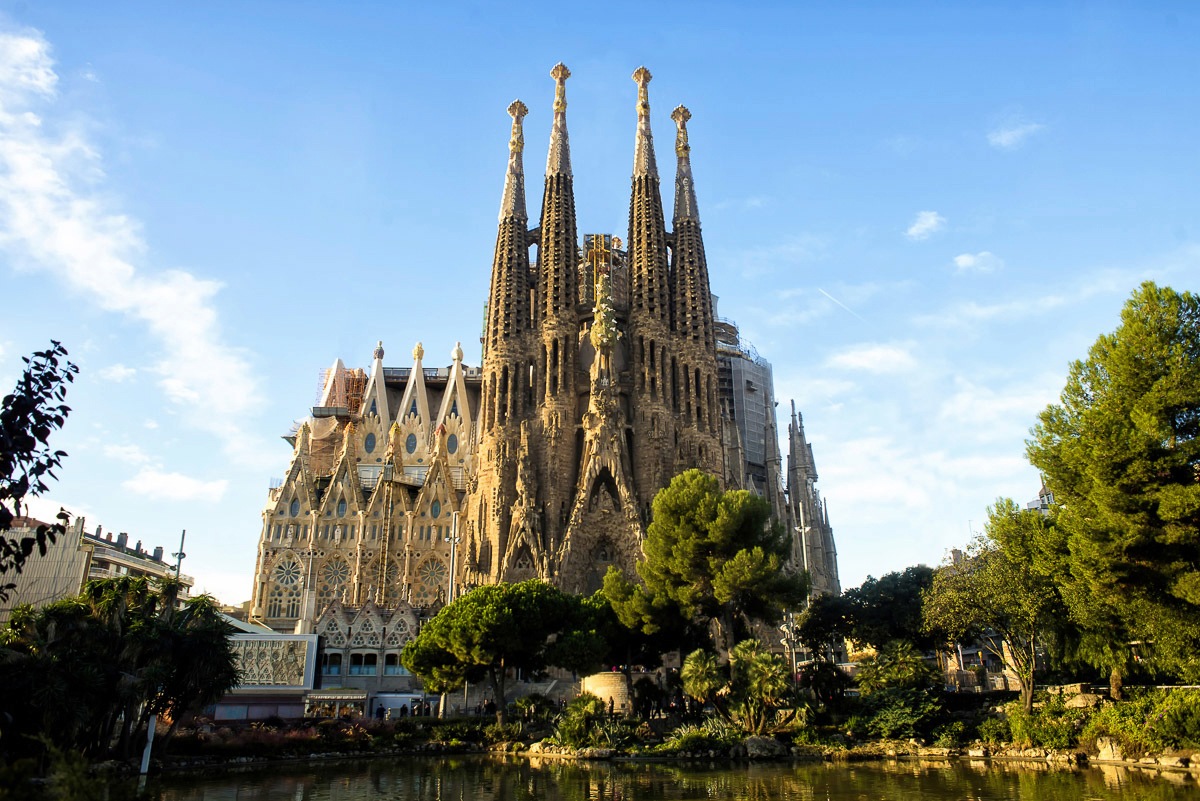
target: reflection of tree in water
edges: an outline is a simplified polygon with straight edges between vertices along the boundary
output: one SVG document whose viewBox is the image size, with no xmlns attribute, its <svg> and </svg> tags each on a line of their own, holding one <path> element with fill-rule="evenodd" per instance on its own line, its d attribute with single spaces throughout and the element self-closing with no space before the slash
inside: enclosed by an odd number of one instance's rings
<svg viewBox="0 0 1200 801">
<path fill-rule="evenodd" d="M 734 798 L 755 801 L 854 801 L 861 799 L 1015 799 L 1045 801 L 1092 800 L 1177 801 L 1195 796 L 1196 780 L 1181 773 L 1177 780 L 1136 770 L 1072 770 L 1041 763 L 927 762 L 911 761 L 847 764 L 815 763 L 757 763 L 753 764 L 584 762 L 557 759 L 427 758 L 404 757 L 393 761 L 378 760 L 328 765 L 315 770 L 301 765 L 273 767 L 270 771 L 208 778 L 183 777 L 163 783 L 157 801 L 201 801 L 220 797 L 245 801 L 681 801 Z"/>
</svg>

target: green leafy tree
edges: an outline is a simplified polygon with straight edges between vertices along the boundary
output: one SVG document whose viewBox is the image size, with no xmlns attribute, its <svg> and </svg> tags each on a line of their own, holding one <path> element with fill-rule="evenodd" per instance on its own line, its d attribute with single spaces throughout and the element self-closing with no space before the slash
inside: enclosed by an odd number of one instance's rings
<svg viewBox="0 0 1200 801">
<path fill-rule="evenodd" d="M 719 714 L 748 734 L 762 735 L 788 723 L 795 718 L 801 708 L 786 660 L 765 650 L 757 640 L 750 639 L 738 643 L 730 652 L 728 670 L 719 663 L 715 655 L 700 649 L 688 655 L 680 669 L 684 691 L 702 704 L 712 704 Z"/>
<path fill-rule="evenodd" d="M 68 386 L 79 369 L 66 359 L 67 352 L 58 341 L 52 341 L 52 348 L 22 359 L 26 366 L 13 392 L 5 397 L 0 405 L 0 573 L 20 573 L 26 560 L 37 550 L 44 556 L 48 544 L 65 531 L 66 512 L 60 513 L 58 524 L 37 526 L 33 535 L 19 538 L 9 536 L 14 520 L 22 515 L 22 504 L 26 496 L 36 496 L 47 490 L 46 480 L 53 477 L 66 453 L 50 449 L 48 442 L 51 433 L 63 426 L 70 409 L 64 402 Z M 6 599 L 16 585 L 10 583 L 0 585 L 0 600 Z"/>
<path fill-rule="evenodd" d="M 1058 522 L 1068 536 L 1068 558 L 1061 582 L 1072 619 L 1082 628 L 1083 656 L 1109 672 L 1115 689 L 1128 662 L 1130 641 L 1141 642 L 1155 662 L 1192 680 L 1200 679 L 1200 297 L 1145 282 L 1122 309 L 1120 326 L 1098 338 L 1085 359 L 1073 363 L 1059 401 L 1042 412 L 1028 444 L 1027 457 L 1040 471 L 1058 506 Z"/>
<path fill-rule="evenodd" d="M 1022 704 L 1027 711 L 1032 709 L 1034 675 L 1040 647 L 1052 637 L 1061 623 L 1063 603 L 1055 581 L 1061 533 L 1037 510 L 1023 510 L 1012 499 L 1000 499 L 988 512 L 986 534 L 972 543 L 961 562 L 944 565 L 935 572 L 931 588 L 924 594 L 924 615 L 930 630 L 945 631 L 955 640 L 978 638 L 1011 669 L 1019 681 Z"/>
<path fill-rule="evenodd" d="M 852 731 L 864 730 L 870 734 L 885 738 L 922 736 L 928 734 L 942 713 L 939 692 L 940 677 L 936 668 L 928 662 L 910 641 L 894 640 L 860 663 L 855 679 L 862 694 L 862 714 L 849 724 Z"/>
<path fill-rule="evenodd" d="M 770 508 L 765 500 L 747 491 L 722 492 L 716 478 L 694 469 L 677 476 L 655 496 L 644 548 L 645 557 L 636 567 L 643 584 L 635 585 L 613 569 L 606 575 L 604 591 L 624 623 L 648 633 L 670 633 L 676 636 L 671 645 L 682 644 L 685 633 L 717 628 L 716 641 L 727 651 L 735 642 L 749 635 L 753 623 L 777 624 L 786 609 L 799 607 L 807 600 L 808 577 L 783 569 L 791 548 L 783 531 L 770 522 Z"/>
<path fill-rule="evenodd" d="M 876 578 L 869 577 L 858 587 L 848 590 L 840 596 L 822 596 L 813 600 L 801 618 L 799 637 L 811 650 L 818 652 L 825 645 L 838 639 L 849 639 L 861 646 L 868 646 L 877 650 L 894 641 L 911 642 L 919 651 L 931 650 L 947 640 L 946 632 L 927 629 L 922 612 L 923 593 L 932 585 L 934 570 L 922 564 Z"/>
<path fill-rule="evenodd" d="M 518 583 L 482 586 L 454 600 L 422 627 L 419 634 L 402 650 L 401 661 L 434 692 L 445 692 L 461 687 L 464 681 L 488 681 L 497 704 L 497 722 L 504 724 L 506 673 L 511 668 L 535 673 L 551 666 L 586 672 L 600 663 L 606 644 L 594 633 L 592 616 L 580 597 L 564 593 L 540 580 L 534 579 Z"/>
<path fill-rule="evenodd" d="M 238 673 L 228 637 L 230 630 L 209 595 L 190 599 L 177 609 L 177 582 L 167 581 L 156 587 L 144 576 L 89 581 L 81 596 L 65 599 L 36 610 L 28 606 L 18 606 L 0 635 L 0 683 L 7 689 L 0 699 L 0 719 L 8 720 L 0 744 L 5 752 L 18 752 L 39 735 L 55 746 L 99 757 L 107 754 L 110 741 L 118 741 L 118 754 L 125 757 L 152 714 L 166 714 L 175 722 L 184 714 L 216 701 L 237 683 Z"/>
</svg>

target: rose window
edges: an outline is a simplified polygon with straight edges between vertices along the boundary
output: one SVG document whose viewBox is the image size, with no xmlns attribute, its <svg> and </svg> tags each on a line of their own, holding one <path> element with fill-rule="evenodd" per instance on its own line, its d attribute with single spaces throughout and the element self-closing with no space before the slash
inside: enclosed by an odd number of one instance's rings
<svg viewBox="0 0 1200 801">
<path fill-rule="evenodd" d="M 277 565 L 274 572 L 274 580 L 280 585 L 287 587 L 293 587 L 299 583 L 301 574 L 301 567 L 299 563 L 293 560 L 288 560 Z"/>
</svg>

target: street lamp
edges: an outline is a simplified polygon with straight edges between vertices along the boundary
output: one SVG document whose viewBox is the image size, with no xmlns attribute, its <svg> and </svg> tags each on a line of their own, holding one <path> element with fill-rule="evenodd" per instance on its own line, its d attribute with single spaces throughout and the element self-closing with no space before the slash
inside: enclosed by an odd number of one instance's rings
<svg viewBox="0 0 1200 801">
<path fill-rule="evenodd" d="M 788 650 L 790 671 L 794 682 L 796 678 L 796 647 L 800 643 L 799 626 L 795 621 L 793 613 L 789 611 L 786 614 L 784 622 L 778 627 L 784 635 L 779 642 Z"/>
<path fill-rule="evenodd" d="M 458 528 L 459 512 L 454 510 L 451 514 L 451 531 L 450 535 L 446 537 L 444 541 L 450 543 L 449 569 L 448 582 L 447 603 L 452 602 L 454 598 L 455 592 L 456 552 L 460 540 L 458 533 Z"/>
</svg>

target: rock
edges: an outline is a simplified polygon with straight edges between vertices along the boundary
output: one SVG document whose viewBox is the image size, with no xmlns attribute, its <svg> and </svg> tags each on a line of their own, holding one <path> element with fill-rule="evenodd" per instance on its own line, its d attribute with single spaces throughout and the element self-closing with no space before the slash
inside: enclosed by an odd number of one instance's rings
<svg viewBox="0 0 1200 801">
<path fill-rule="evenodd" d="M 1143 757 L 1138 760 L 1138 764 L 1142 765 L 1146 765 L 1153 766 L 1158 764 L 1158 759 L 1153 756 L 1146 756 L 1148 757 Z"/>
<path fill-rule="evenodd" d="M 967 753 L 968 757 L 977 758 L 986 758 L 990 756 L 991 752 L 989 748 L 983 747 L 985 748 L 976 748 L 968 749 Z"/>
<path fill-rule="evenodd" d="M 753 736 L 747 738 L 743 741 L 746 751 L 747 758 L 752 759 L 777 758 L 787 755 L 788 751 L 787 747 L 773 738 Z"/>
<path fill-rule="evenodd" d="M 579 751 L 577 755 L 581 758 L 588 759 L 611 759 L 614 753 L 613 749 L 605 748 L 584 748 Z"/>
<path fill-rule="evenodd" d="M 544 746 L 542 742 L 538 741 L 531 744 L 528 749 L 528 752 L 532 754 L 539 754 L 543 752 Z"/>
<path fill-rule="evenodd" d="M 1064 705 L 1067 708 L 1091 708 L 1096 706 L 1103 702 L 1103 697 L 1099 695 L 1090 693 L 1080 693 L 1068 699 Z"/>
<path fill-rule="evenodd" d="M 1180 768 L 1187 768 L 1191 762 L 1189 758 L 1184 756 L 1160 756 L 1158 759 L 1158 764 L 1163 767 Z"/>
<path fill-rule="evenodd" d="M 918 756 L 925 757 L 940 757 L 945 758 L 951 755 L 951 748 L 935 747 L 923 747 L 918 750 Z"/>
<path fill-rule="evenodd" d="M 1113 738 L 1107 737 L 1098 737 L 1096 743 L 1096 747 L 1098 752 L 1097 759 L 1101 761 L 1124 761 L 1124 753 L 1120 746 Z"/>
</svg>

